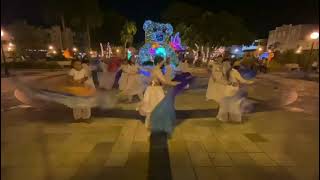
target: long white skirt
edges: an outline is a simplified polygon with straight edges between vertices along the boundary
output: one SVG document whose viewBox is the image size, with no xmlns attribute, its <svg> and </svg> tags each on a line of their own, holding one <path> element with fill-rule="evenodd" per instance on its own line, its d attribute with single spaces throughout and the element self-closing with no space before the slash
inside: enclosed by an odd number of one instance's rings
<svg viewBox="0 0 320 180">
<path fill-rule="evenodd" d="M 225 96 L 225 92 L 226 86 L 224 84 L 218 83 L 213 81 L 212 78 L 209 78 L 208 88 L 207 89 L 206 96 L 207 100 L 213 100 L 217 102 L 218 103 L 220 103 L 223 97 L 224 98 Z"/>
<path fill-rule="evenodd" d="M 142 101 L 138 108 L 140 115 L 145 116 L 151 113 L 154 109 L 161 101 L 165 96 L 162 86 L 148 86 L 144 94 L 143 100 Z"/>
<path fill-rule="evenodd" d="M 139 74 L 134 74 L 136 75 L 132 75 L 128 76 L 127 84 L 123 92 L 124 94 L 129 96 L 142 94 L 145 89 L 145 86 L 141 77 Z"/>
<path fill-rule="evenodd" d="M 246 100 L 246 92 L 244 89 L 240 89 L 236 91 L 236 93 L 232 96 L 227 96 L 222 99 L 220 103 L 220 106 L 219 111 L 217 117 L 218 120 L 225 122 L 241 122 L 242 120 L 242 113 L 244 113 L 248 108 L 246 107 L 251 106 Z M 235 87 L 234 89 L 231 90 L 235 90 Z"/>
<path fill-rule="evenodd" d="M 128 83 L 128 74 L 123 72 L 122 72 L 121 76 L 119 80 L 119 84 L 118 82 L 119 86 L 119 90 L 123 91 L 123 89 L 124 91 Z"/>
<path fill-rule="evenodd" d="M 116 72 L 100 72 L 98 75 L 99 83 L 99 87 L 107 90 L 113 89 L 112 88 L 115 80 Z"/>
</svg>

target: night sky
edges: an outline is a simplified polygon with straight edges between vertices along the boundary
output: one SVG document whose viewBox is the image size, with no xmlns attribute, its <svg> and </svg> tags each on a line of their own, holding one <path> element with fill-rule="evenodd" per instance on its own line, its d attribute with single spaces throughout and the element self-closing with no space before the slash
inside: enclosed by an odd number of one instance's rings
<svg viewBox="0 0 320 180">
<path fill-rule="evenodd" d="M 251 32 L 255 33 L 257 37 L 262 38 L 267 37 L 268 31 L 282 24 L 306 24 L 311 23 L 318 24 L 319 19 L 318 10 L 318 0 L 269 0 L 265 1 L 257 0 L 186 0 L 183 2 L 187 2 L 204 10 L 210 10 L 214 12 L 227 11 L 244 19 L 247 26 Z M 143 38 L 142 24 L 145 19 L 160 20 L 160 14 L 173 0 L 120 0 L 100 0 L 100 5 L 102 10 L 105 11 L 112 9 L 131 20 L 136 21 L 138 25 L 138 39 Z M 17 19 L 26 19 L 30 24 L 39 25 L 44 25 L 43 10 L 40 5 L 45 1 L 37 0 L 1 0 L 1 24 L 5 25 L 12 22 Z"/>
</svg>

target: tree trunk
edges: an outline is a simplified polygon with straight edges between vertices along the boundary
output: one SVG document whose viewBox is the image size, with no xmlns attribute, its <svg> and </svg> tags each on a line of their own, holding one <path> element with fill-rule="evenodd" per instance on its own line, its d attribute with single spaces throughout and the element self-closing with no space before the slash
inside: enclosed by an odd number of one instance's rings
<svg viewBox="0 0 320 180">
<path fill-rule="evenodd" d="M 124 57 L 126 58 L 127 51 L 126 48 L 128 41 L 129 40 L 125 40 L 124 47 Z"/>
<path fill-rule="evenodd" d="M 91 43 L 90 30 L 89 24 L 87 22 L 86 27 L 86 29 L 87 33 L 86 31 L 88 40 L 88 47 L 90 52 L 91 50 Z"/>
<path fill-rule="evenodd" d="M 63 43 L 65 39 L 65 28 L 66 30 L 64 17 L 62 14 L 60 17 L 61 21 L 62 31 L 60 31 L 60 42 L 61 50 L 65 49 L 64 48 Z"/>
</svg>

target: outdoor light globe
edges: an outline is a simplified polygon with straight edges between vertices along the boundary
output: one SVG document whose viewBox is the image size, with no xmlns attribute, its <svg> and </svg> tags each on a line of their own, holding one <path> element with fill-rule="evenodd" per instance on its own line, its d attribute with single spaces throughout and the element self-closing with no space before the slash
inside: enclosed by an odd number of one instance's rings
<svg viewBox="0 0 320 180">
<path fill-rule="evenodd" d="M 257 50 L 261 51 L 264 49 L 260 48 Z"/>
<path fill-rule="evenodd" d="M 312 32 L 310 36 L 311 39 L 315 40 L 319 38 L 319 33 L 317 32 Z"/>
<path fill-rule="evenodd" d="M 10 42 L 9 45 L 11 47 L 14 45 Z"/>
<path fill-rule="evenodd" d="M 53 48 L 53 46 L 50 45 L 49 48 L 51 51 Z"/>
<path fill-rule="evenodd" d="M 77 48 L 73 48 L 73 51 L 76 52 L 77 50 Z"/>
<path fill-rule="evenodd" d="M 121 51 L 118 49 L 116 49 L 116 52 L 119 53 Z"/>
<path fill-rule="evenodd" d="M 3 37 L 4 33 L 1 29 L 1 37 Z"/>
</svg>

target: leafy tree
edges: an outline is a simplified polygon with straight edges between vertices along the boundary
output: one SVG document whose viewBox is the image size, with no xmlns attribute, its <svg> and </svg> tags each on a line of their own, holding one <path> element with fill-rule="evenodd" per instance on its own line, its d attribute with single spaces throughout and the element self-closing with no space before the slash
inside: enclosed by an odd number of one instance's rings
<svg viewBox="0 0 320 180">
<path fill-rule="evenodd" d="M 75 7 L 77 10 L 74 14 L 71 20 L 71 24 L 75 27 L 86 32 L 88 41 L 88 47 L 90 51 L 91 49 L 91 36 L 90 32 L 91 30 L 102 26 L 103 22 L 103 15 L 100 9 L 99 8 L 99 4 L 97 0 L 78 0 Z"/>
<path fill-rule="evenodd" d="M 86 32 L 87 36 L 88 44 L 89 49 L 91 49 L 91 37 L 90 31 L 95 28 L 101 26 L 103 22 L 103 15 L 99 8 L 98 0 L 80 0 L 76 1 L 68 0 L 47 0 L 45 7 L 48 22 L 56 23 L 58 19 L 61 23 L 62 30 L 64 33 L 68 25 L 70 25 L 78 30 L 82 32 Z"/>
<path fill-rule="evenodd" d="M 96 36 L 94 37 L 96 42 L 109 42 L 112 44 L 117 44 L 119 45 L 121 37 L 120 38 L 120 33 L 119 33 L 122 29 L 127 20 L 124 16 L 121 15 L 116 12 L 111 10 L 107 10 L 104 14 L 103 21 L 103 25 L 99 28 L 94 30 Z"/>
<path fill-rule="evenodd" d="M 200 32 L 203 41 L 210 46 L 228 46 L 236 44 L 244 44 L 252 42 L 253 36 L 243 24 L 241 18 L 237 17 L 225 12 L 220 12 L 222 13 L 215 14 L 211 12 L 206 12 L 202 15 L 201 19 L 196 27 L 198 28 L 198 32 Z"/>
<path fill-rule="evenodd" d="M 238 17 L 232 15 L 227 12 L 215 13 L 208 11 L 202 11 L 200 8 L 184 3 L 177 2 L 172 4 L 163 12 L 162 16 L 163 20 L 173 23 L 176 28 L 176 31 L 181 33 L 182 41 L 191 47 L 196 42 L 200 45 L 204 45 L 209 47 L 226 46 L 236 44 L 244 44 L 253 41 L 253 36 L 243 24 L 242 19 Z"/>
<path fill-rule="evenodd" d="M 122 30 L 120 34 L 121 38 L 121 42 L 124 44 L 124 48 L 126 48 L 128 44 L 131 45 L 132 45 L 134 38 L 135 33 L 136 35 L 137 30 L 136 23 L 132 21 L 127 21 L 124 25 Z"/>
<path fill-rule="evenodd" d="M 191 5 L 187 3 L 181 2 L 175 2 L 171 4 L 170 4 L 167 9 L 163 12 L 161 16 L 164 21 L 167 21 L 171 23 L 175 26 L 182 22 L 188 26 L 188 25 L 196 23 L 197 20 L 199 20 L 199 15 L 201 15 L 202 11 L 201 9 Z"/>
<path fill-rule="evenodd" d="M 59 22 L 61 25 L 62 32 L 65 32 L 67 27 L 67 22 L 74 16 L 74 12 L 76 11 L 72 11 L 76 4 L 71 0 L 47 0 L 43 8 L 45 12 L 45 18 L 48 24 L 55 24 Z M 62 48 L 64 48 L 63 45 Z M 63 37 L 62 40 L 64 39 Z"/>
<path fill-rule="evenodd" d="M 48 32 L 46 30 L 29 25 L 24 21 L 18 21 L 8 26 L 8 30 L 10 33 L 14 38 L 14 42 L 16 45 L 16 50 L 18 54 L 23 54 L 26 49 L 46 49 L 48 44 L 49 36 Z"/>
</svg>

